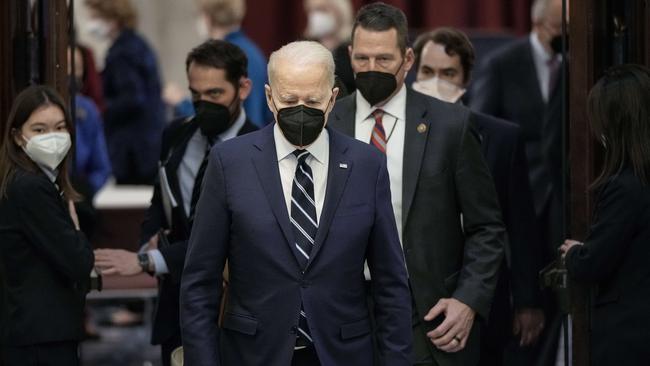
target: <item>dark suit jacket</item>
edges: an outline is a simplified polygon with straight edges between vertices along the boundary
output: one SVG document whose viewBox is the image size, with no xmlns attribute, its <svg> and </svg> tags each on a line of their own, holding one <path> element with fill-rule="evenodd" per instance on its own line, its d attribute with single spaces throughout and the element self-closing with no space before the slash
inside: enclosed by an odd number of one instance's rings
<svg viewBox="0 0 650 366">
<path fill-rule="evenodd" d="M 119 183 L 121 181 L 151 184 L 155 178 L 157 157 L 160 151 L 161 134 L 165 125 L 164 116 L 164 107 L 161 97 L 161 89 L 156 56 L 144 39 L 133 31 L 128 29 L 121 32 L 108 51 L 102 76 L 105 102 L 104 121 L 107 143 L 113 174 Z"/>
<path fill-rule="evenodd" d="M 475 310 L 481 318 L 486 319 L 489 313 L 505 243 L 505 234 L 493 181 L 481 153 L 479 139 L 471 126 L 469 109 L 444 102 L 407 89 L 406 104 L 406 131 L 404 149 L 402 216 L 404 251 L 418 314 L 424 317 L 440 298 L 454 297 Z M 475 324 L 465 349 L 455 354 L 441 352 L 431 345 L 430 349 L 439 365 L 468 365 L 477 363 L 479 352 L 479 333 Z M 356 93 L 337 102 L 328 122 L 330 126 L 352 137 L 355 129 Z M 428 331 L 434 328 L 434 324 L 425 324 Z"/>
<path fill-rule="evenodd" d="M 503 345 L 512 333 L 512 309 L 541 307 L 541 297 L 537 277 L 542 265 L 541 257 L 543 249 L 536 220 L 528 173 L 528 164 L 518 125 L 480 113 L 474 113 L 474 120 L 481 138 L 481 148 L 493 178 L 509 240 L 506 249 L 506 259 L 501 266 L 501 270 L 487 329 L 484 339 L 502 352 Z"/>
<path fill-rule="evenodd" d="M 650 359 L 650 349 L 647 343 L 650 338 L 650 314 L 647 309 L 650 302 L 650 267 L 647 262 L 650 257 L 650 188 L 643 185 L 628 166 L 621 173 L 611 178 L 598 195 L 592 226 L 583 246 L 575 246 L 566 254 L 566 264 L 569 274 L 573 279 L 582 283 L 594 286 L 591 332 L 591 365 L 646 365 Z"/>
<path fill-rule="evenodd" d="M 562 106 L 561 83 L 558 79 L 555 89 L 551 91 L 548 104 L 543 101 L 533 57 L 533 51 L 528 37 L 524 37 L 497 50 L 482 62 L 480 76 L 473 82 L 471 104 L 472 109 L 513 122 L 520 126 L 525 145 L 528 161 L 531 186 L 537 216 L 542 224 L 543 242 L 545 246 L 545 261 L 550 261 L 555 254 L 555 250 L 563 239 L 561 230 L 563 213 L 561 201 L 562 189 Z"/>
<path fill-rule="evenodd" d="M 31 172 L 19 169 L 7 188 L 7 196 L 0 201 L 0 298 L 2 302 L 0 309 L 0 345 L 20 346 L 59 341 L 76 341 L 82 338 L 83 311 L 94 259 L 92 249 L 82 232 L 76 230 L 68 212 L 67 203 L 62 200 L 56 187 L 41 171 Z"/>
<path fill-rule="evenodd" d="M 169 274 L 160 277 L 159 290 L 159 295 L 152 332 L 152 344 L 159 344 L 176 334 L 180 334 L 179 317 L 179 303 L 178 303 L 180 283 L 191 226 L 183 207 L 183 202 L 177 170 L 183 159 L 188 143 L 198 128 L 197 124 L 186 118 L 173 121 L 164 132 L 162 146 L 161 163 L 164 167 L 172 193 L 179 205 L 172 209 L 172 223 L 167 223 L 163 207 L 162 196 L 160 184 L 155 185 L 154 194 L 142 225 L 141 243 L 145 243 L 161 229 L 170 230 L 168 238 L 171 245 L 159 248 L 169 270 Z M 258 129 L 247 120 L 237 134 L 242 135 Z"/>
<path fill-rule="evenodd" d="M 405 268 L 391 206 L 387 168 L 381 156 L 369 146 L 329 130 L 330 147 L 326 194 L 314 246 L 306 270 L 301 270 L 281 184 L 272 124 L 261 131 L 215 146 L 212 151 L 190 241 L 181 287 L 181 319 L 186 366 L 227 365 L 251 366 L 256 365 L 285 366 L 291 364 L 301 301 L 307 314 L 314 345 L 322 365 L 373 365 L 373 351 L 363 269 L 366 258 L 375 281 L 373 288 L 381 354 L 387 365 L 410 365 L 411 329 L 410 299 Z M 216 328 L 222 285 L 222 271 L 227 258 L 229 265 L 229 295 L 221 332 Z"/>
</svg>

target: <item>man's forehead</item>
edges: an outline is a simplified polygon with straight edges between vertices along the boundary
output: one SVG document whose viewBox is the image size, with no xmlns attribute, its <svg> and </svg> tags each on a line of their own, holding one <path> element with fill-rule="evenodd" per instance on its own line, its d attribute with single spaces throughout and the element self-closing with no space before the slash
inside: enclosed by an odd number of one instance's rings
<svg viewBox="0 0 650 366">
<path fill-rule="evenodd" d="M 395 50 L 399 51 L 398 37 L 397 28 L 391 28 L 387 30 L 381 31 L 370 30 L 359 26 L 354 31 L 352 46 L 353 51 L 364 50 L 370 47 L 377 48 L 375 47 L 380 47 L 381 49 L 393 51 Z"/>
</svg>

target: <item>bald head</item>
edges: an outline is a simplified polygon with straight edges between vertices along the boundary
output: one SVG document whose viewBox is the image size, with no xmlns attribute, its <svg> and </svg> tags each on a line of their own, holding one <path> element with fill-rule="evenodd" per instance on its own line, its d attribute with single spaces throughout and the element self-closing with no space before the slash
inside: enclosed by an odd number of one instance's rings
<svg viewBox="0 0 650 366">
<path fill-rule="evenodd" d="M 326 48 L 317 42 L 309 41 L 299 41 L 287 44 L 271 54 L 268 65 L 269 85 L 265 86 L 269 108 L 276 114 L 279 109 L 303 104 L 309 107 L 320 109 L 327 114 L 331 108 L 338 92 L 338 88 L 334 88 L 334 63 L 332 55 Z"/>
</svg>

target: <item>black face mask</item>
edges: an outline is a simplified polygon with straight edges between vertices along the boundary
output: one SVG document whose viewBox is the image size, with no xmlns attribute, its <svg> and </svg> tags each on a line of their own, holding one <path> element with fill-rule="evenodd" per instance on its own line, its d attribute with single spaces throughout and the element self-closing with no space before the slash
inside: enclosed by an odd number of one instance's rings
<svg viewBox="0 0 650 366">
<path fill-rule="evenodd" d="M 316 140 L 324 128 L 325 120 L 325 114 L 322 110 L 301 105 L 298 105 L 293 107 L 289 107 L 278 110 L 277 115 L 278 124 L 284 136 L 292 145 L 302 147 L 310 145 Z M 329 108 L 329 103 L 325 110 Z M 273 100 L 274 107 L 277 109 Z"/>
<path fill-rule="evenodd" d="M 356 74 L 355 83 L 357 88 L 365 99 L 373 106 L 385 100 L 394 92 L 397 87 L 397 81 L 394 75 L 401 70 L 404 60 L 403 60 L 395 74 L 390 73 L 375 71 L 360 72 Z"/>
<path fill-rule="evenodd" d="M 561 54 L 562 52 L 562 35 L 557 35 L 552 38 L 550 42 L 550 46 L 554 53 L 557 54 Z M 568 52 L 569 43 L 569 39 L 568 33 L 565 38 L 566 42 L 567 52 Z"/>
<path fill-rule="evenodd" d="M 232 126 L 234 122 L 233 114 L 231 114 L 229 107 L 203 100 L 198 100 L 193 103 L 196 113 L 194 118 L 200 128 L 203 135 L 212 140 Z M 236 98 L 233 102 L 234 104 L 237 100 Z"/>
</svg>

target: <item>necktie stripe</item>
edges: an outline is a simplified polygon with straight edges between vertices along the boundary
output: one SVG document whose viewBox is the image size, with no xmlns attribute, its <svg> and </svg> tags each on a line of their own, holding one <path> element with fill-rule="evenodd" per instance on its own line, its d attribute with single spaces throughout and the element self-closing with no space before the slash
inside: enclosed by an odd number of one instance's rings
<svg viewBox="0 0 650 366">
<path fill-rule="evenodd" d="M 311 217 L 309 215 L 300 205 L 292 196 L 292 201 L 295 206 L 299 209 L 310 222 L 316 229 L 318 226 L 314 219 Z"/>
<path fill-rule="evenodd" d="M 298 250 L 307 260 L 309 259 L 309 255 L 301 248 L 301 246 L 296 243 L 295 245 Z"/>
<path fill-rule="evenodd" d="M 303 193 L 305 198 L 315 207 L 315 202 L 307 192 L 303 186 L 295 179 L 294 180 L 295 185 L 299 188 L 298 189 Z"/>
<path fill-rule="evenodd" d="M 293 217 L 292 216 L 291 221 L 298 231 L 313 245 L 314 243 L 314 239 L 295 221 Z"/>
<path fill-rule="evenodd" d="M 300 164 L 299 167 L 301 171 L 312 183 L 312 184 L 314 183 L 313 178 L 313 177 L 304 170 Z"/>
</svg>

